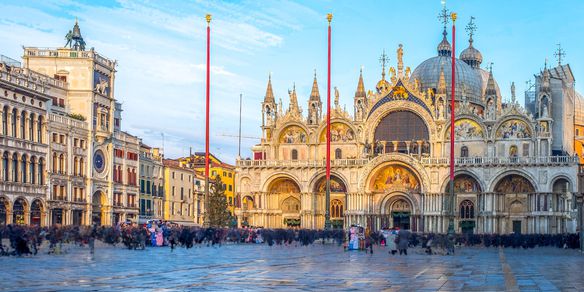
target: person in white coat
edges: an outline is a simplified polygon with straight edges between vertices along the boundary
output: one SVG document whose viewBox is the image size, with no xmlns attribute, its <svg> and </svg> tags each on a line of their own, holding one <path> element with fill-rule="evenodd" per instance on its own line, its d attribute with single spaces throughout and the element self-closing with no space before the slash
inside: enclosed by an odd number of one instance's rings
<svg viewBox="0 0 584 292">
<path fill-rule="evenodd" d="M 386 243 L 387 247 L 388 245 L 389 253 L 393 254 L 394 256 L 397 252 L 397 243 L 396 245 L 397 231 L 393 228 L 392 227 L 389 231 L 389 233 L 387 234 Z"/>
</svg>

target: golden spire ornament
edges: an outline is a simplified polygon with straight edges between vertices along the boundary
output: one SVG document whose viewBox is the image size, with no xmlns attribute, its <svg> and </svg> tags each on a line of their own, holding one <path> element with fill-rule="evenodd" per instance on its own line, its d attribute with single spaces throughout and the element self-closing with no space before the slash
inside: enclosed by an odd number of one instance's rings
<svg viewBox="0 0 584 292">
<path fill-rule="evenodd" d="M 329 26 L 332 20 L 333 16 L 333 15 L 332 13 L 328 13 L 326 17 L 329 23 Z"/>
<path fill-rule="evenodd" d="M 212 17 L 212 15 L 210 14 L 206 14 L 205 18 L 208 24 L 210 24 Z"/>
</svg>

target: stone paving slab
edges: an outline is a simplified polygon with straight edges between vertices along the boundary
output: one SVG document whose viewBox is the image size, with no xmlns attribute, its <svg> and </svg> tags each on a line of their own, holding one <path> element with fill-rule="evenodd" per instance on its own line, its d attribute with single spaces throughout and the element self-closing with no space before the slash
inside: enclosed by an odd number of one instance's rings
<svg viewBox="0 0 584 292">
<path fill-rule="evenodd" d="M 93 257 L 86 248 L 71 247 L 66 255 L 38 255 L 34 257 L 0 257 L 0 291 L 78 291 L 82 290 L 103 291 L 121 290 L 134 291 L 154 290 L 244 291 L 415 291 L 584 291 L 584 256 L 577 252 L 550 248 L 542 248 L 529 250 L 464 248 L 457 251 L 455 256 L 430 256 L 422 254 L 420 250 L 412 250 L 408 256 L 389 255 L 384 248 L 376 248 L 373 254 L 356 251 L 343 251 L 341 247 L 330 245 L 315 245 L 306 247 L 251 245 L 225 245 L 221 247 L 198 247 L 190 249 L 149 248 L 143 251 L 132 251 L 117 247 L 99 247 Z"/>
</svg>

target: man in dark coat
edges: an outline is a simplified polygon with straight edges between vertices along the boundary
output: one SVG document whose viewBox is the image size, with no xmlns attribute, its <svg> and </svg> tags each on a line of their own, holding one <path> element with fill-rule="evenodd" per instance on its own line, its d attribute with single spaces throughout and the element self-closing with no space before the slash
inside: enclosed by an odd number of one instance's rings
<svg viewBox="0 0 584 292">
<path fill-rule="evenodd" d="M 402 254 L 407 255 L 407 247 L 408 249 L 409 242 L 411 235 L 410 231 L 406 230 L 399 230 L 397 237 L 398 248 L 399 250 L 399 254 L 402 255 Z"/>
</svg>

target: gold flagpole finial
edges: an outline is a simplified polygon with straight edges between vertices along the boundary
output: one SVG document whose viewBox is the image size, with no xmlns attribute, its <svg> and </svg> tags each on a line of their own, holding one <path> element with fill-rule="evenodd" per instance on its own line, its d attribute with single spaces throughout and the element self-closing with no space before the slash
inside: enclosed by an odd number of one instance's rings
<svg viewBox="0 0 584 292">
<path fill-rule="evenodd" d="M 207 23 L 210 24 L 212 17 L 212 15 L 210 14 L 206 14 L 205 18 L 206 18 Z"/>
<path fill-rule="evenodd" d="M 455 22 L 457 18 L 457 13 L 453 12 L 451 14 L 451 18 L 453 22 Z"/>
<path fill-rule="evenodd" d="M 329 23 L 330 24 L 332 20 L 333 16 L 333 15 L 332 13 L 328 13 L 326 17 Z"/>
</svg>

